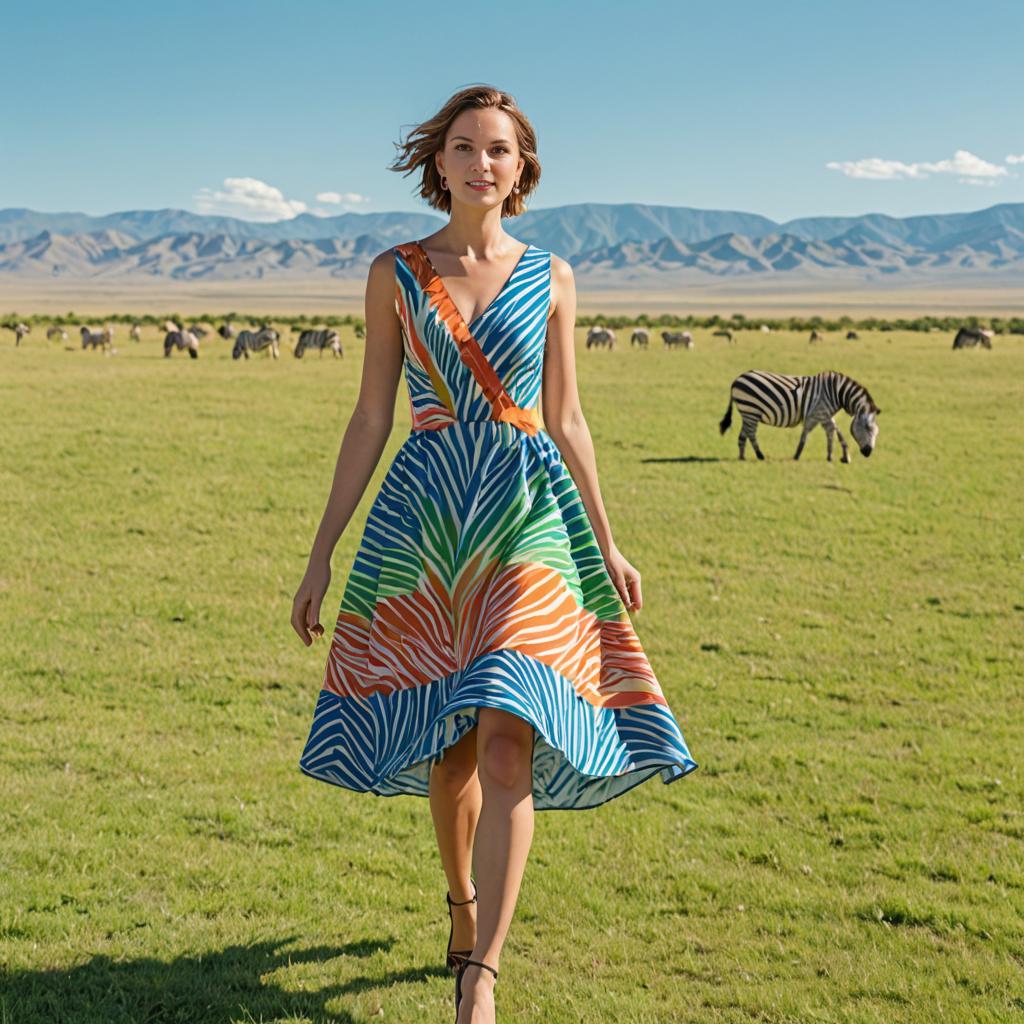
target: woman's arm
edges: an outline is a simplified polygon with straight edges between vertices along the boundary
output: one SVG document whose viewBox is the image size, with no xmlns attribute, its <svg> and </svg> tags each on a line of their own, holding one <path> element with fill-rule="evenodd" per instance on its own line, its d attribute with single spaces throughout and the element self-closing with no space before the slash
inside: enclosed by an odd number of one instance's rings
<svg viewBox="0 0 1024 1024">
<path fill-rule="evenodd" d="M 542 401 L 542 412 L 545 429 L 558 448 L 579 492 L 610 575 L 626 607 L 638 611 L 642 605 L 639 572 L 625 560 L 614 543 L 600 491 L 593 442 L 580 403 L 576 377 L 574 336 L 576 312 L 576 295 L 574 277 L 569 263 L 552 254 L 552 311 L 549 316 L 545 350 Z"/>
<path fill-rule="evenodd" d="M 330 561 L 334 549 L 364 493 L 386 444 L 392 428 L 396 392 L 401 372 L 403 352 L 399 320 L 394 307 L 395 285 L 395 255 L 392 249 L 375 257 L 369 271 L 365 296 L 366 339 L 359 395 L 341 443 L 329 497 L 313 542 L 306 572 L 293 601 L 291 624 L 306 645 L 311 645 L 313 636 L 323 636 L 323 629 L 318 620 L 321 604 L 330 581 Z"/>
</svg>

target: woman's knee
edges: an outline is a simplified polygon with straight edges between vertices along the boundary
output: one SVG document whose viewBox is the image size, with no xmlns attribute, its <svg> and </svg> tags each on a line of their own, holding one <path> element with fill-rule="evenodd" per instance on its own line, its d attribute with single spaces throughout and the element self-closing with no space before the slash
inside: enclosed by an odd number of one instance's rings
<svg viewBox="0 0 1024 1024">
<path fill-rule="evenodd" d="M 504 787 L 513 787 L 532 771 L 533 730 L 531 725 L 516 716 L 499 712 L 504 717 L 495 717 L 490 721 L 481 725 L 477 751 L 477 760 L 482 775 Z"/>
</svg>

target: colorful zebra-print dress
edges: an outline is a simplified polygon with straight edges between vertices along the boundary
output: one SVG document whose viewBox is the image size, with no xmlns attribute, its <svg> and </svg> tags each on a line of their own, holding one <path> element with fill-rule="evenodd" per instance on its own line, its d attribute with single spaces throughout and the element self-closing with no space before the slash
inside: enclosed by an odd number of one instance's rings
<svg viewBox="0 0 1024 1024">
<path fill-rule="evenodd" d="M 537 414 L 550 295 L 550 253 L 530 245 L 492 303 L 469 325 L 463 320 L 421 245 L 414 242 L 395 247 L 395 305 L 401 322 L 412 428 L 389 467 L 370 511 L 342 598 L 312 725 L 299 764 L 308 776 L 353 790 L 381 795 L 428 795 L 430 767 L 475 724 L 480 706 L 514 712 L 534 726 L 533 795 L 535 809 L 585 809 L 604 803 L 655 775 L 669 784 L 697 768 L 609 574 L 576 486 Z"/>
</svg>

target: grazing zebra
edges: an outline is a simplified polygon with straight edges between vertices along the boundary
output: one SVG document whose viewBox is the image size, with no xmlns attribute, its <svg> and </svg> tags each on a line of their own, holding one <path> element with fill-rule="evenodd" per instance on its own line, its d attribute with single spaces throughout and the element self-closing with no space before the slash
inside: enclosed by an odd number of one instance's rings
<svg viewBox="0 0 1024 1024">
<path fill-rule="evenodd" d="M 859 334 L 854 330 L 849 330 L 846 335 L 846 340 L 859 340 Z"/>
<path fill-rule="evenodd" d="M 743 460 L 745 443 L 749 439 L 758 459 L 765 458 L 756 440 L 757 424 L 762 421 L 774 426 L 793 427 L 803 423 L 803 429 L 794 457 L 799 458 L 809 432 L 817 425 L 822 425 L 827 437 L 827 458 L 831 462 L 834 434 L 843 448 L 842 463 L 849 463 L 848 446 L 832 417 L 841 409 L 851 415 L 851 433 L 865 458 L 872 454 L 878 431 L 876 418 L 880 411 L 865 388 L 846 375 L 835 371 L 824 371 L 815 375 L 792 376 L 750 369 L 736 377 L 731 386 L 729 407 L 720 424 L 720 433 L 724 434 L 731 425 L 732 407 L 734 400 L 743 420 L 739 436 L 739 458 Z"/>
<path fill-rule="evenodd" d="M 68 341 L 68 336 L 66 331 L 63 327 L 52 325 L 47 330 L 46 335 L 48 340 L 53 340 L 54 338 L 58 338 L 63 341 Z"/>
<path fill-rule="evenodd" d="M 257 332 L 249 330 L 243 330 L 237 335 L 232 352 L 232 358 L 237 359 L 243 356 L 248 360 L 250 352 L 262 351 L 269 348 L 273 358 L 277 359 L 279 355 L 279 335 L 275 329 L 265 326 Z"/>
<path fill-rule="evenodd" d="M 197 323 L 193 323 L 187 327 L 187 330 L 197 338 L 200 339 L 206 336 L 208 332 L 208 329 Z"/>
<path fill-rule="evenodd" d="M 614 349 L 615 337 L 614 331 L 610 329 L 602 327 L 590 326 L 586 339 L 586 346 L 588 349 L 594 346 L 603 346 L 607 345 L 609 349 Z"/>
<path fill-rule="evenodd" d="M 164 341 L 164 357 L 168 359 L 175 348 L 188 351 L 190 358 L 194 359 L 198 358 L 198 339 L 191 331 L 183 330 L 167 331 Z"/>
<path fill-rule="evenodd" d="M 719 329 L 712 333 L 712 337 L 724 337 L 728 343 L 733 343 L 734 340 L 732 332 L 726 329 Z"/>
<path fill-rule="evenodd" d="M 809 338 L 809 343 L 816 343 L 824 340 L 824 336 L 822 335 L 815 329 L 814 331 L 813 329 Z"/>
<path fill-rule="evenodd" d="M 343 356 L 342 349 L 338 332 L 332 329 L 308 329 L 301 332 L 294 352 L 295 358 L 301 358 L 307 349 L 319 349 L 321 358 L 325 348 L 329 348 L 336 358 Z"/>
<path fill-rule="evenodd" d="M 631 347 L 638 345 L 646 349 L 649 343 L 649 333 L 646 329 L 638 328 L 632 332 L 630 341 Z"/>
<path fill-rule="evenodd" d="M 687 349 L 691 349 L 694 345 L 692 335 L 687 331 L 678 331 L 674 332 L 662 331 L 661 334 L 663 341 L 665 347 L 674 347 L 681 344 Z"/>
<path fill-rule="evenodd" d="M 954 350 L 969 347 L 974 347 L 980 344 L 986 348 L 992 349 L 991 342 L 992 332 L 978 328 L 961 327 L 958 332 L 955 338 L 952 346 Z"/>
<path fill-rule="evenodd" d="M 225 340 L 230 340 L 236 335 L 236 330 L 231 321 L 227 321 L 217 329 L 217 333 Z"/>
<path fill-rule="evenodd" d="M 130 330 L 130 337 L 133 342 L 141 342 L 141 325 L 138 323 L 133 323 Z"/>
<path fill-rule="evenodd" d="M 80 329 L 83 349 L 92 348 L 102 348 L 105 352 L 108 346 L 112 344 L 113 330 L 108 324 L 101 329 L 95 329 L 84 325 Z"/>
<path fill-rule="evenodd" d="M 30 333 L 30 327 L 21 322 L 14 323 L 14 321 L 3 324 L 3 327 L 14 332 L 16 341 L 16 347 L 20 345 L 21 338 Z"/>
<path fill-rule="evenodd" d="M 664 347 L 674 347 L 681 344 L 688 349 L 693 346 L 693 342 L 692 335 L 687 331 L 677 331 L 673 332 L 661 331 Z"/>
</svg>

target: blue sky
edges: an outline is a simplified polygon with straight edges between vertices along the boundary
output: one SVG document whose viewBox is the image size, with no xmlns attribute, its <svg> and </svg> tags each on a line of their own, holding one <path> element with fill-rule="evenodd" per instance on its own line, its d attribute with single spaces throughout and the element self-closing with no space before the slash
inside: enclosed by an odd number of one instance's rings
<svg viewBox="0 0 1024 1024">
<path fill-rule="evenodd" d="M 98 212 L 175 207 L 274 220 L 300 209 L 327 213 L 429 210 L 413 193 L 413 180 L 387 170 L 400 134 L 435 111 L 454 90 L 485 81 L 512 92 L 537 129 L 543 173 L 531 209 L 581 202 L 635 202 L 757 212 L 781 220 L 804 215 L 911 214 L 979 209 L 1001 202 L 1024 202 L 1024 3 L 874 0 L 665 2 L 643 0 L 617 4 L 522 0 L 498 5 L 318 2 L 125 2 L 7 4 L 2 20 L 5 58 L 0 64 L 0 207 Z"/>
</svg>

